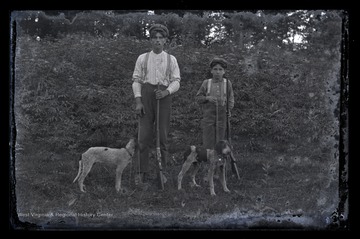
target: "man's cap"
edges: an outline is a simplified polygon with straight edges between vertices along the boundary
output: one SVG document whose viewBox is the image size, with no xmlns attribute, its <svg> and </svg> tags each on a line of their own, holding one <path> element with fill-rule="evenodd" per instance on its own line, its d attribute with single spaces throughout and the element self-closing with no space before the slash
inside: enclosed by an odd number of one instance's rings
<svg viewBox="0 0 360 239">
<path fill-rule="evenodd" d="M 226 60 L 222 58 L 218 57 L 215 57 L 210 63 L 210 68 L 212 68 L 216 65 L 219 64 L 225 69 L 226 69 L 228 64 Z"/>
<path fill-rule="evenodd" d="M 169 32 L 166 26 L 165 26 L 161 24 L 155 24 L 151 26 L 149 30 L 150 35 L 152 35 L 152 31 L 159 31 L 164 35 L 162 36 L 167 37 L 169 36 Z"/>
</svg>

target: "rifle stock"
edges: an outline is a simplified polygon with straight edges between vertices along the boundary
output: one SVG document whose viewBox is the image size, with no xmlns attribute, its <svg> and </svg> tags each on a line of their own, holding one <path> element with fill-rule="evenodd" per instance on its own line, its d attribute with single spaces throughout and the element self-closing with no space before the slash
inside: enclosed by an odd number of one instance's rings
<svg viewBox="0 0 360 239">
<path fill-rule="evenodd" d="M 163 176 L 161 158 L 160 141 L 160 137 L 159 120 L 159 119 L 160 101 L 161 100 L 157 99 L 157 110 L 156 115 L 157 113 L 156 124 L 156 156 L 158 163 L 159 169 L 159 173 L 161 188 L 163 191 L 164 187 Z M 158 82 L 157 88 L 159 91 L 159 84 Z"/>
<path fill-rule="evenodd" d="M 240 176 L 238 170 L 235 157 L 234 156 L 232 152 L 231 151 L 230 157 L 231 161 L 231 165 L 232 171 L 237 176 L 238 180 L 240 180 Z"/>
</svg>

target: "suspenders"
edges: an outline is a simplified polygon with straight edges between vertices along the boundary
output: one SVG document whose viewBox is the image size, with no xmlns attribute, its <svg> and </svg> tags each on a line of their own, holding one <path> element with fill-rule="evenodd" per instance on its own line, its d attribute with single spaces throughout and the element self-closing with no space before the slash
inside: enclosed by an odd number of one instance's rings
<svg viewBox="0 0 360 239">
<path fill-rule="evenodd" d="M 170 79 L 170 71 L 171 69 L 170 64 L 171 58 L 170 54 L 166 53 L 167 55 L 167 66 L 166 70 L 165 75 L 167 79 Z M 147 66 L 149 58 L 149 56 L 150 52 L 147 52 L 145 56 L 145 59 L 143 65 L 144 63 L 143 67 L 144 71 L 144 80 L 146 79 L 147 75 Z"/>
<path fill-rule="evenodd" d="M 165 74 L 167 79 L 171 80 L 170 79 L 170 74 L 171 66 L 170 68 L 171 59 L 170 54 L 167 53 L 167 63 L 166 74 Z"/>
<path fill-rule="evenodd" d="M 223 105 L 225 101 L 223 101 L 223 100 L 225 96 L 227 101 L 227 96 L 226 98 L 227 92 L 227 79 L 223 78 L 223 80 L 224 84 L 222 85 L 223 89 L 222 93 L 221 91 L 220 93 L 220 97 L 223 103 L 222 103 Z M 212 82 L 212 79 L 209 79 L 207 83 L 207 94 L 205 95 L 210 95 L 210 91 Z"/>
<path fill-rule="evenodd" d="M 207 95 L 210 95 L 210 91 L 212 82 L 212 79 L 209 79 L 207 83 Z M 224 77 L 223 79 L 224 85 L 223 89 L 224 95 L 226 95 L 227 83 L 227 81 Z"/>
</svg>

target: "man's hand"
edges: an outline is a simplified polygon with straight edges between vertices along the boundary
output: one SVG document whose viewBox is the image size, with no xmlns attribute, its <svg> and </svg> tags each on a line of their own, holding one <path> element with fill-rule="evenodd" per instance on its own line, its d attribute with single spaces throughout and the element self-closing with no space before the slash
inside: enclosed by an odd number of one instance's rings
<svg viewBox="0 0 360 239">
<path fill-rule="evenodd" d="M 145 114 L 144 105 L 143 105 L 140 97 L 138 97 L 134 100 L 136 100 L 136 106 L 135 111 L 138 116 L 141 117 Z"/>
<path fill-rule="evenodd" d="M 164 91 L 160 90 L 156 90 L 158 89 L 154 90 L 156 97 L 157 100 L 161 99 L 165 97 L 171 93 L 167 90 L 162 90 Z"/>
</svg>

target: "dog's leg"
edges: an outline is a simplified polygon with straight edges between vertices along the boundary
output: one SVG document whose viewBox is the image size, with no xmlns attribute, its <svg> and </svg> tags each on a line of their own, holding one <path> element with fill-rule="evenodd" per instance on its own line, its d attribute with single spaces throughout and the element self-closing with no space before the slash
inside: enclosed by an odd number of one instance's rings
<svg viewBox="0 0 360 239">
<path fill-rule="evenodd" d="M 78 173 L 74 180 L 73 179 L 73 183 L 77 181 L 81 173 L 82 168 L 82 164 L 81 157 L 79 161 L 79 166 Z"/>
<path fill-rule="evenodd" d="M 117 166 L 116 171 L 116 180 L 115 187 L 117 192 L 118 192 L 122 189 L 121 186 L 122 175 L 123 171 L 129 162 L 129 161 L 122 163 Z"/>
<path fill-rule="evenodd" d="M 196 181 L 196 175 L 200 167 L 199 164 L 201 163 L 197 162 L 196 162 L 192 165 L 194 165 L 192 175 L 191 173 L 191 178 L 192 180 L 191 185 L 192 187 L 197 186 L 195 187 L 199 187 L 201 186 L 197 184 Z"/>
<path fill-rule="evenodd" d="M 208 177 L 210 189 L 210 192 L 211 196 L 215 196 L 216 195 L 214 189 L 214 174 L 216 166 L 216 163 L 211 163 L 209 167 L 209 172 Z"/>
<path fill-rule="evenodd" d="M 231 191 L 227 188 L 226 177 L 226 163 L 225 163 L 221 166 L 220 167 L 221 174 L 220 177 L 220 181 L 223 187 L 223 189 L 225 192 L 229 192 Z"/>
<path fill-rule="evenodd" d="M 86 192 L 84 188 L 84 181 L 86 177 L 90 171 L 92 167 L 95 160 L 94 160 L 90 158 L 86 158 L 84 157 L 82 161 L 82 170 L 78 180 L 79 186 L 81 191 L 85 193 Z"/>
<path fill-rule="evenodd" d="M 184 163 L 180 172 L 178 175 L 178 190 L 181 190 L 182 188 L 182 181 L 183 177 L 189 169 L 194 162 L 196 162 L 196 154 L 195 152 L 191 152 Z"/>
</svg>

